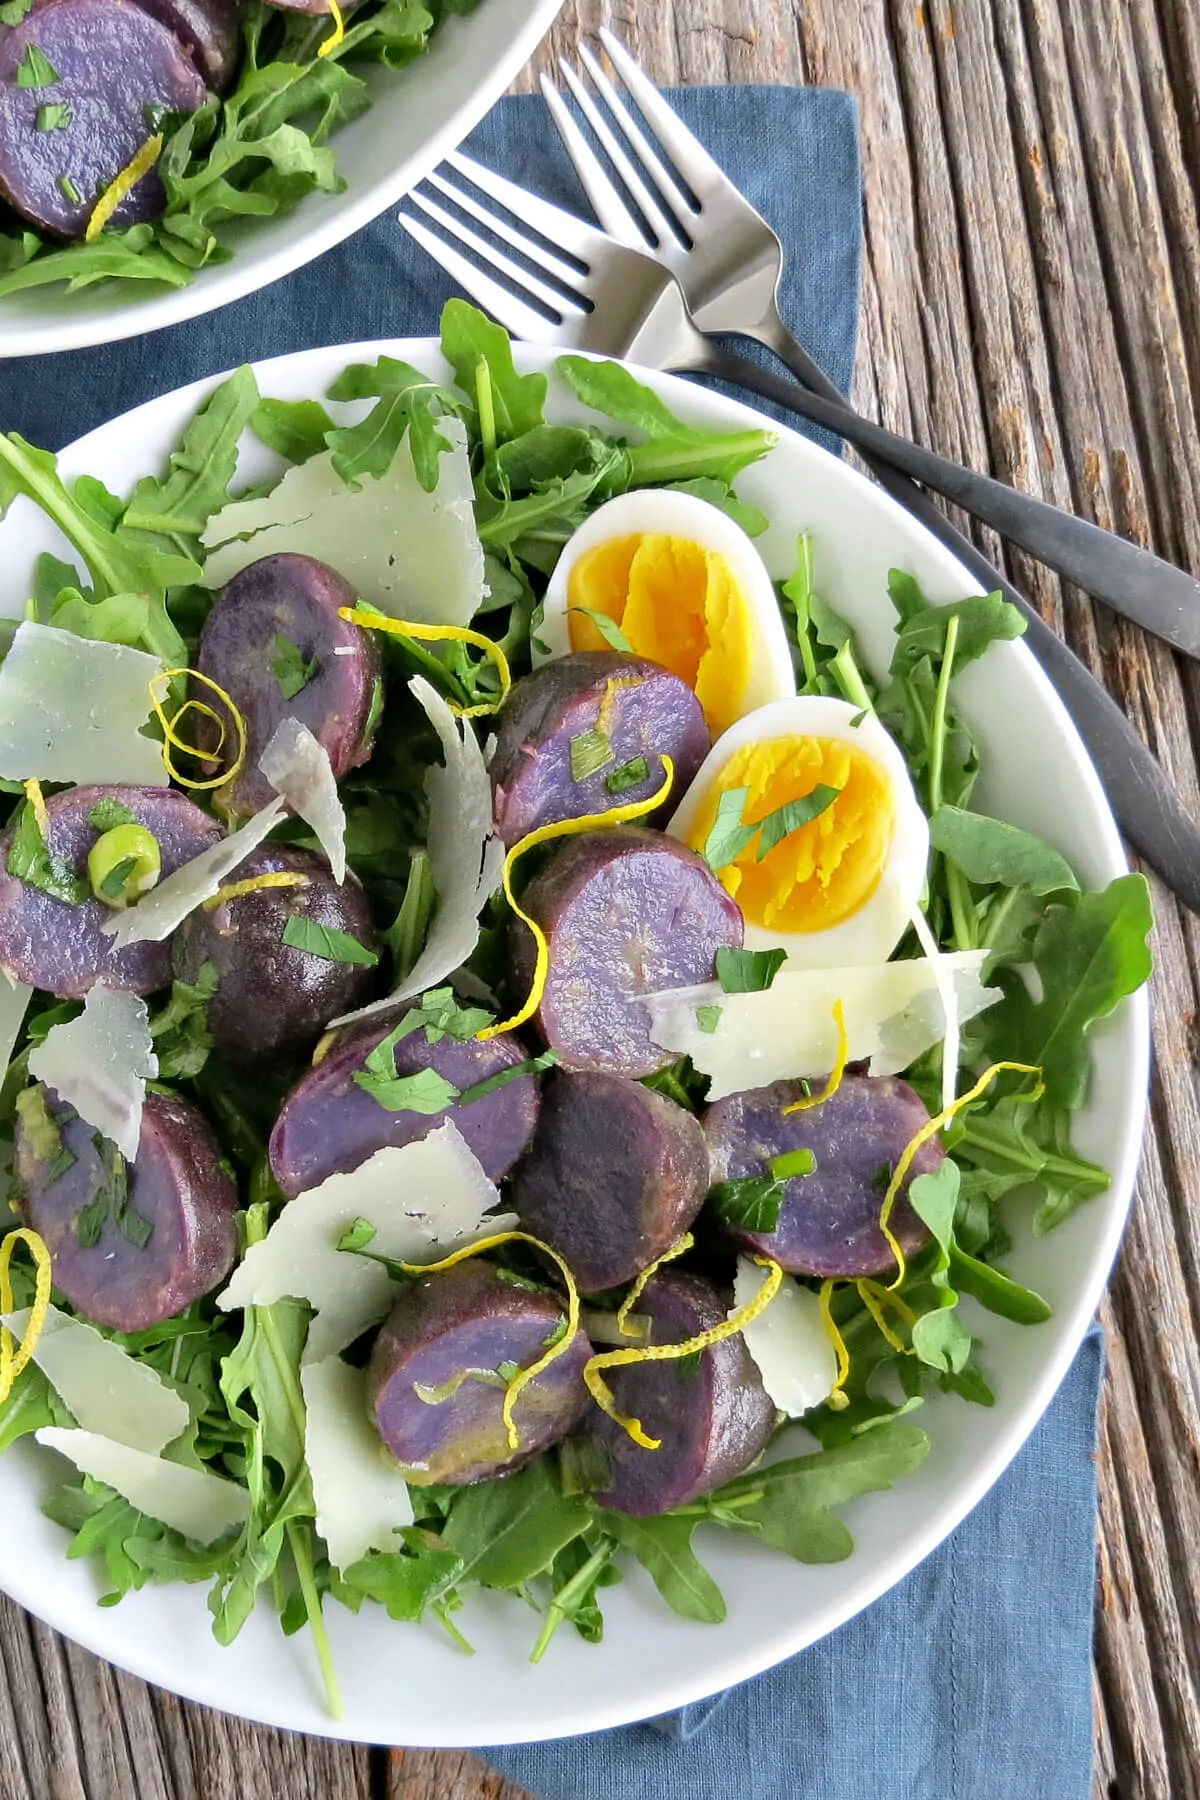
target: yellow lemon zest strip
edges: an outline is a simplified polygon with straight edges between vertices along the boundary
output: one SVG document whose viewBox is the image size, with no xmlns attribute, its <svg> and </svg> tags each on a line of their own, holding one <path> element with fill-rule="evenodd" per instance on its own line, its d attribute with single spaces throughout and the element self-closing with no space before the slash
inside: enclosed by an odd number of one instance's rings
<svg viewBox="0 0 1200 1800">
<path fill-rule="evenodd" d="M 855 1282 L 860 1296 L 881 1334 L 893 1350 L 905 1354 L 913 1354 L 911 1346 L 907 1346 L 887 1322 L 885 1308 L 889 1306 L 911 1327 L 917 1316 L 902 1298 L 871 1278 L 862 1278 Z"/>
<path fill-rule="evenodd" d="M 228 693 L 216 681 L 199 671 L 185 667 L 162 671 L 150 680 L 149 690 L 152 707 L 164 735 L 163 761 L 169 775 L 179 786 L 196 791 L 210 790 L 232 782 L 240 772 L 246 759 L 247 739 L 245 724 L 240 711 Z M 168 751 L 173 748 L 203 760 L 210 760 L 223 749 L 226 733 L 224 721 L 204 702 L 189 698 L 170 719 L 166 714 L 156 686 L 179 677 L 203 683 L 217 695 L 226 707 L 237 733 L 238 751 L 231 768 L 211 779 L 197 780 L 183 775 L 174 766 Z M 180 737 L 176 728 L 179 721 L 188 710 L 195 710 L 214 720 L 218 727 L 218 741 L 213 751 L 201 751 Z"/>
<path fill-rule="evenodd" d="M 552 1259 L 561 1273 L 567 1290 L 568 1306 L 566 1329 L 533 1364 L 518 1370 L 506 1387 L 502 1413 L 510 1451 L 519 1448 L 519 1434 L 513 1418 L 515 1404 L 524 1388 L 555 1361 L 572 1343 L 579 1328 L 580 1309 L 579 1296 L 570 1268 L 553 1248 L 538 1238 L 522 1231 L 506 1231 L 471 1244 L 432 1264 L 413 1264 L 401 1262 L 396 1265 L 414 1276 L 443 1272 L 484 1251 L 515 1241 L 527 1243 Z"/>
<path fill-rule="evenodd" d="M 608 1417 L 623 1427 L 634 1442 L 644 1449 L 655 1450 L 661 1447 L 661 1440 L 647 1436 L 640 1420 L 623 1415 L 618 1409 L 612 1392 L 600 1373 L 602 1369 L 653 1361 L 682 1359 L 740 1333 L 763 1313 L 779 1291 L 783 1277 L 782 1267 L 770 1258 L 756 1257 L 755 1261 L 768 1270 L 767 1278 L 751 1301 L 730 1319 L 681 1343 L 614 1350 L 592 1356 L 583 1368 L 584 1380 L 595 1402 Z"/>
<path fill-rule="evenodd" d="M 448 700 L 449 709 L 457 716 L 468 719 L 492 714 L 498 711 L 507 697 L 512 685 L 511 673 L 506 655 L 499 645 L 484 634 L 465 628 L 450 626 L 435 626 L 397 619 L 359 607 L 339 608 L 340 617 L 365 629 L 413 638 L 419 641 L 450 641 L 461 642 L 483 650 L 495 663 L 501 678 L 501 691 L 497 700 L 464 708 Z"/>
<path fill-rule="evenodd" d="M 329 0 L 329 9 L 333 19 L 333 27 L 330 33 L 318 47 L 317 56 L 325 58 L 343 42 L 346 34 L 344 17 L 337 0 Z"/>
<path fill-rule="evenodd" d="M 650 1280 L 663 1265 L 675 1259 L 693 1247 L 694 1239 L 691 1233 L 686 1233 L 657 1259 L 640 1272 L 616 1314 L 616 1323 L 619 1331 L 626 1332 L 629 1315 Z"/>
<path fill-rule="evenodd" d="M 305 887 L 310 884 L 310 877 L 300 872 L 279 871 L 260 875 L 222 886 L 218 891 L 203 903 L 204 910 L 212 911 L 225 902 L 240 898 L 260 890 L 300 887 Z"/>
<path fill-rule="evenodd" d="M 50 821 L 40 782 L 34 777 L 23 782 L 26 798 L 32 810 L 40 833 L 44 842 L 48 845 Z"/>
<path fill-rule="evenodd" d="M 52 1267 L 50 1253 L 42 1237 L 32 1230 L 22 1227 L 10 1231 L 0 1243 L 0 1312 L 7 1314 L 13 1310 L 14 1302 L 10 1276 L 12 1254 L 19 1240 L 28 1246 L 37 1270 L 35 1296 L 20 1347 L 14 1354 L 14 1340 L 7 1326 L 0 1327 L 0 1404 L 6 1402 L 17 1379 L 31 1359 L 44 1326 L 48 1312 L 52 1285 Z"/>
<path fill-rule="evenodd" d="M 98 238 L 120 205 L 137 184 L 156 164 L 164 146 L 164 137 L 160 132 L 147 140 L 129 163 L 115 178 L 96 203 L 85 231 L 85 242 L 92 243 Z"/>
<path fill-rule="evenodd" d="M 610 735 L 617 702 L 617 691 L 621 688 L 635 688 L 645 684 L 645 676 L 627 676 L 625 677 L 610 677 L 606 682 L 597 717 L 596 729 L 606 736 Z"/>
<path fill-rule="evenodd" d="M 803 1097 L 783 1109 L 783 1116 L 816 1107 L 834 1096 L 841 1085 L 848 1059 L 848 1037 L 842 999 L 834 1001 L 833 1016 L 838 1034 L 838 1045 L 835 1062 L 824 1089 L 819 1093 Z"/>
<path fill-rule="evenodd" d="M 483 1029 L 476 1034 L 476 1041 L 485 1041 L 519 1027 L 532 1017 L 540 1004 L 549 970 L 549 946 L 542 928 L 518 903 L 512 889 L 512 870 L 517 860 L 528 850 L 557 838 L 631 822 L 652 812 L 664 802 L 674 780 L 674 766 L 671 758 L 664 754 L 662 758 L 664 777 L 659 789 L 649 798 L 615 807 L 602 813 L 588 814 L 555 822 L 533 830 L 509 850 L 504 862 L 503 883 L 505 896 L 513 912 L 531 930 L 536 946 L 535 969 L 528 997 L 519 1011 L 508 1019 Z"/>
<path fill-rule="evenodd" d="M 833 1388 L 827 1397 L 826 1403 L 834 1410 L 842 1410 L 850 1403 L 844 1388 L 851 1366 L 849 1353 L 843 1337 L 832 1315 L 830 1298 L 837 1283 L 834 1278 L 828 1278 L 821 1283 L 818 1299 L 822 1323 L 833 1345 L 837 1360 L 837 1377 Z"/>
<path fill-rule="evenodd" d="M 897 1275 L 889 1285 L 889 1291 L 893 1292 L 902 1285 L 906 1271 L 906 1259 L 902 1247 L 890 1229 L 889 1222 L 894 1205 L 909 1169 L 920 1149 L 948 1125 L 962 1108 L 980 1098 L 998 1074 L 1006 1071 L 1041 1076 L 1041 1067 L 1011 1061 L 1000 1061 L 988 1067 L 973 1086 L 926 1122 L 916 1133 L 905 1148 L 895 1167 L 880 1209 L 879 1225 L 897 1262 Z"/>
</svg>

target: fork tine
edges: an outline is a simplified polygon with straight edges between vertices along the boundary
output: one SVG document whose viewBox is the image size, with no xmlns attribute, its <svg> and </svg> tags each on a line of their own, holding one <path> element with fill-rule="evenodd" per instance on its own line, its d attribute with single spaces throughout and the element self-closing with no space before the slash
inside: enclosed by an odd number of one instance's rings
<svg viewBox="0 0 1200 1800">
<path fill-rule="evenodd" d="M 585 44 L 579 43 L 578 50 L 580 59 L 619 127 L 681 229 L 687 231 L 695 216 L 694 210 L 642 130 L 637 124 L 611 80 Z"/>
<path fill-rule="evenodd" d="M 400 225 L 452 278 L 469 295 L 509 331 L 519 338 L 533 342 L 559 342 L 560 331 L 547 319 L 481 271 L 478 266 L 424 226 L 420 221 L 400 212 L 397 219 Z"/>
<path fill-rule="evenodd" d="M 626 206 L 559 92 L 547 75 L 542 74 L 540 81 L 541 90 L 561 139 L 598 219 L 611 236 L 630 247 L 645 252 L 648 239 Z"/>
<path fill-rule="evenodd" d="M 466 192 L 450 183 L 444 176 L 436 172 L 426 178 L 427 183 L 449 199 L 461 210 L 481 223 L 487 230 L 522 254 L 531 255 L 530 240 L 502 217 L 491 211 Z M 562 283 L 570 293 L 574 293 L 580 280 L 579 272 L 546 249 L 538 245 L 536 260 L 541 269 Z"/>
<path fill-rule="evenodd" d="M 595 227 L 508 180 L 458 150 L 446 156 L 442 168 L 453 168 L 474 186 L 494 199 L 517 219 L 537 232 L 549 242 L 586 263 L 591 263 L 604 255 L 608 240 Z M 544 260 L 541 248 L 526 246 L 526 252 L 536 261 Z M 571 285 L 578 285 L 579 275 L 571 272 Z"/>
<path fill-rule="evenodd" d="M 598 35 L 613 65 L 664 149 L 674 160 L 685 182 L 702 201 L 708 193 L 733 191 L 733 184 L 700 142 L 686 126 L 645 74 L 624 45 L 606 27 L 601 27 Z"/>
<path fill-rule="evenodd" d="M 659 244 L 668 245 L 676 241 L 676 232 L 664 214 L 660 205 L 641 178 L 612 128 L 602 114 L 593 97 L 576 72 L 564 59 L 560 57 L 559 64 L 561 75 L 584 116 L 633 198 Z M 646 239 L 643 234 L 642 248 L 646 248 Z"/>
<path fill-rule="evenodd" d="M 485 267 L 503 274 L 519 291 L 518 296 L 531 296 L 540 302 L 552 316 L 551 322 L 561 320 L 564 325 L 587 316 L 577 296 L 569 297 L 549 286 L 528 270 L 521 266 L 418 190 L 414 190 L 409 198 L 451 237 L 474 254 Z M 529 250 L 536 257 L 537 247 L 530 244 Z"/>
</svg>

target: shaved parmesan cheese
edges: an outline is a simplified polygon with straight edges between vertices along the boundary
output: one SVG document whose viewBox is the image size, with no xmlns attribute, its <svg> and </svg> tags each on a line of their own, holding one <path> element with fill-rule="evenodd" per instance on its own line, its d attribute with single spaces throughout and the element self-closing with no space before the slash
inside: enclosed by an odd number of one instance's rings
<svg viewBox="0 0 1200 1800">
<path fill-rule="evenodd" d="M 163 669 L 159 659 L 144 652 L 28 621 L 20 623 L 0 670 L 0 778 L 86 784 L 166 786 L 168 779 L 159 743 L 140 734 L 151 712 L 150 683 Z"/>
<path fill-rule="evenodd" d="M 343 884 L 346 870 L 345 837 L 346 820 L 328 753 L 302 721 L 289 715 L 279 723 L 258 763 L 262 773 L 295 813 L 310 825 L 324 849 L 337 884 Z"/>
<path fill-rule="evenodd" d="M 106 921 L 102 929 L 113 938 L 117 951 L 142 941 L 164 942 L 191 912 L 213 895 L 248 855 L 261 844 L 286 813 L 285 802 L 280 797 L 252 817 L 241 828 L 178 868 L 135 904 Z"/>
<path fill-rule="evenodd" d="M 37 1442 L 60 1452 L 83 1473 L 110 1486 L 138 1510 L 204 1546 L 233 1530 L 242 1528 L 250 1516 L 249 1493 L 244 1489 L 209 1472 L 175 1463 L 86 1430 L 45 1427 L 36 1432 Z"/>
<path fill-rule="evenodd" d="M 439 906 L 424 950 L 406 979 L 389 996 L 330 1022 L 338 1027 L 378 1015 L 444 981 L 471 956 L 479 940 L 479 913 L 501 882 L 505 847 L 492 836 L 492 791 L 479 744 L 468 722 L 456 719 L 445 701 L 423 677 L 412 679 L 409 688 L 425 710 L 441 741 L 445 762 L 428 770 L 424 782 L 429 805 L 428 854 Z"/>
<path fill-rule="evenodd" d="M 226 1310 L 271 1304 L 285 1296 L 305 1300 L 315 1309 L 303 1361 L 312 1364 L 338 1353 L 389 1312 L 395 1287 L 382 1265 L 337 1248 L 340 1239 L 360 1217 L 377 1230 L 369 1250 L 395 1261 L 431 1263 L 461 1247 L 517 1225 L 514 1214 L 487 1216 L 500 1197 L 457 1129 L 449 1121 L 422 1139 L 404 1146 L 381 1148 L 353 1173 L 334 1175 L 288 1202 L 262 1242 L 252 1245 L 217 1303 Z"/>
<path fill-rule="evenodd" d="M 155 1372 L 91 1326 L 51 1305 L 32 1357 L 81 1429 L 156 1456 L 188 1427 L 190 1416 L 188 1405 Z M 3 1321 L 18 1338 L 23 1340 L 30 1310 L 5 1315 Z"/>
<path fill-rule="evenodd" d="M 147 1004 L 139 996 L 98 984 L 87 993 L 82 1016 L 54 1025 L 29 1056 L 30 1075 L 50 1088 L 115 1145 L 128 1161 L 135 1159 L 139 1145 L 146 1079 L 157 1077 L 158 1063 L 149 1029 Z"/>
<path fill-rule="evenodd" d="M 313 1486 L 317 1529 L 327 1545 L 331 1564 L 342 1572 L 371 1549 L 395 1550 L 397 1532 L 414 1521 L 409 1489 L 373 1426 L 369 1415 L 365 1370 L 352 1368 L 335 1355 L 301 1368 L 301 1382 L 307 1415 L 305 1458 Z"/>
<path fill-rule="evenodd" d="M 0 968 L 0 1081 L 7 1069 L 16 1041 L 21 1029 L 33 990 L 27 985 L 16 980 L 4 970 Z"/>
<path fill-rule="evenodd" d="M 834 1067 L 839 1042 L 832 1007 L 840 999 L 844 1010 L 850 1062 L 869 1060 L 871 1075 L 897 1074 L 946 1035 L 939 984 L 943 979 L 953 995 L 955 1020 L 960 1026 L 1000 998 L 1000 991 L 982 986 L 981 975 L 986 950 L 938 955 L 936 969 L 927 958 L 841 969 L 781 970 L 769 990 L 728 995 L 715 982 L 648 996 L 653 1041 L 669 1051 L 689 1055 L 698 1071 L 712 1077 L 711 1100 L 783 1079 L 822 1078 Z M 699 1018 L 713 1019 L 709 1008 L 719 1013 L 713 1031 L 702 1030 Z"/>
<path fill-rule="evenodd" d="M 779 1291 L 764 1312 L 743 1329 L 744 1342 L 761 1374 L 765 1390 L 777 1409 L 796 1419 L 827 1398 L 837 1380 L 837 1359 L 832 1342 L 822 1320 L 817 1295 L 786 1274 Z M 768 1277 L 768 1269 L 739 1256 L 730 1318 L 751 1303 Z"/>
<path fill-rule="evenodd" d="M 429 495 L 418 484 L 407 437 L 384 477 L 364 479 L 357 490 L 347 487 L 333 468 L 332 453 L 325 452 L 289 469 L 268 496 L 227 505 L 211 519 L 200 541 L 210 550 L 203 578 L 209 587 L 220 587 L 249 563 L 276 552 L 306 553 L 333 565 L 358 594 L 392 616 L 427 624 L 468 625 L 485 597 L 484 555 L 475 522 L 474 495 L 464 426 L 452 418 L 438 420 L 438 431 L 452 446 L 439 457 L 437 489 Z"/>
<path fill-rule="evenodd" d="M 960 1031 L 953 977 L 944 967 L 945 962 L 919 904 L 910 909 L 910 921 L 932 975 L 941 1008 L 942 1063 L 941 1067 L 942 1109 L 950 1108 L 955 1097 L 960 1056 Z"/>
</svg>

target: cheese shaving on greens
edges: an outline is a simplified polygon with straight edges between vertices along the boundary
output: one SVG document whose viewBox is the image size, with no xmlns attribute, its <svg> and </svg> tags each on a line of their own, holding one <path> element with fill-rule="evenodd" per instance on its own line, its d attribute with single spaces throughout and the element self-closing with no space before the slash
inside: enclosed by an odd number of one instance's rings
<svg viewBox="0 0 1200 1800">
<path fill-rule="evenodd" d="M 149 1029 L 147 1004 L 139 996 L 98 984 L 87 993 L 82 1015 L 54 1025 L 29 1054 L 29 1073 L 77 1111 L 82 1118 L 111 1141 L 129 1162 L 136 1157 L 139 1145 L 146 1080 L 158 1076 L 158 1063 Z"/>
<path fill-rule="evenodd" d="M 139 1511 L 205 1546 L 245 1525 L 251 1513 L 248 1490 L 209 1472 L 173 1462 L 89 1431 L 46 1426 L 35 1433 L 38 1442 L 61 1453 L 83 1473 L 111 1487 Z"/>
<path fill-rule="evenodd" d="M 801 1285 L 790 1275 L 784 1275 L 778 1293 L 769 1308 L 742 1328 L 744 1341 L 760 1372 L 767 1395 L 780 1411 L 795 1419 L 826 1399 L 834 1386 L 838 1373 L 837 1357 L 824 1324 L 817 1295 Z M 739 1256 L 734 1287 L 734 1303 L 727 1317 L 732 1318 L 751 1304 L 768 1278 L 768 1270 L 746 1258 Z"/>
<path fill-rule="evenodd" d="M 260 759 L 259 768 L 275 790 L 312 829 L 323 847 L 336 882 L 343 884 L 346 871 L 345 833 L 346 818 L 327 750 L 298 718 L 287 716 L 277 726 Z"/>
<path fill-rule="evenodd" d="M 821 1079 L 835 1066 L 839 1045 L 833 1006 L 840 1000 L 845 1021 L 849 1062 L 869 1060 L 871 1076 L 891 1075 L 908 1067 L 945 1034 L 939 980 L 952 985 L 956 1021 L 962 1025 L 1000 998 L 999 990 L 986 988 L 981 979 L 986 950 L 939 954 L 935 965 L 926 958 L 840 969 L 780 970 L 769 990 L 727 994 L 715 982 L 647 996 L 653 1040 L 665 1049 L 690 1056 L 697 1070 L 711 1077 L 710 1100 L 783 1079 Z"/>
<path fill-rule="evenodd" d="M 410 690 L 424 709 L 441 742 L 445 763 L 430 767 L 424 777 L 429 813 L 427 852 L 439 906 L 423 951 L 407 977 L 384 999 L 329 1022 L 339 1027 L 378 1015 L 439 984 L 469 959 L 479 940 L 479 913 L 501 882 L 505 848 L 492 834 L 492 789 L 478 741 L 470 724 L 456 720 L 448 704 L 424 678 L 416 675 L 409 683 Z"/>
<path fill-rule="evenodd" d="M 166 1385 L 152 1367 L 136 1358 L 90 1325 L 50 1305 L 32 1357 L 80 1428 L 156 1456 L 188 1427 L 191 1412 L 181 1396 Z M 4 1316 L 3 1323 L 23 1340 L 30 1318 L 30 1309 Z"/>
<path fill-rule="evenodd" d="M 955 1096 L 961 1047 L 959 1016 L 953 977 L 945 969 L 945 960 L 918 904 L 910 909 L 910 922 L 932 975 L 940 1003 L 942 1016 L 940 1034 L 942 1041 L 941 1066 L 941 1093 L 943 1110 L 951 1105 Z"/>
<path fill-rule="evenodd" d="M 44 781 L 79 784 L 166 786 L 169 778 L 158 743 L 140 734 L 150 715 L 149 684 L 163 670 L 159 659 L 142 651 L 28 621 L 21 622 L 0 668 L 0 778 L 22 781 L 32 776 Z"/>
<path fill-rule="evenodd" d="M 288 1202 L 262 1241 L 252 1245 L 217 1302 L 225 1310 L 272 1304 L 285 1296 L 305 1300 L 315 1309 L 303 1361 L 308 1365 L 340 1352 L 389 1311 L 396 1289 L 386 1269 L 369 1258 L 338 1250 L 339 1241 L 360 1217 L 375 1229 L 369 1250 L 394 1262 L 429 1264 L 460 1248 L 517 1224 L 513 1214 L 488 1216 L 500 1197 L 457 1129 L 449 1121 L 424 1138 L 403 1146 L 385 1146 L 350 1174 L 336 1174 Z"/>
<path fill-rule="evenodd" d="M 486 596 L 484 555 L 475 522 L 474 493 L 464 426 L 448 416 L 438 420 L 438 433 L 452 446 L 439 457 L 437 490 L 428 494 L 417 480 L 408 437 L 403 440 L 386 475 L 364 479 L 357 489 L 348 487 L 334 469 L 332 452 L 323 452 L 289 469 L 267 497 L 230 503 L 211 519 L 200 541 L 209 550 L 203 578 L 210 588 L 221 587 L 249 563 L 276 552 L 307 553 L 335 567 L 357 594 L 389 615 L 433 625 L 468 625 Z"/>
<path fill-rule="evenodd" d="M 231 873 L 258 847 L 286 814 L 285 802 L 279 797 L 255 815 L 238 830 L 181 866 L 136 904 L 105 923 L 102 929 L 113 938 L 116 951 L 142 941 L 162 941 L 171 935 L 191 912 L 218 892 Z"/>
<path fill-rule="evenodd" d="M 382 1443 L 369 1415 L 365 1370 L 353 1368 L 334 1355 L 306 1365 L 299 1371 L 306 1412 L 305 1459 L 312 1483 L 318 1531 L 326 1544 L 332 1566 L 342 1572 L 372 1549 L 387 1551 L 397 1549 L 396 1532 L 413 1523 L 413 1508 L 406 1483 Z"/>
</svg>

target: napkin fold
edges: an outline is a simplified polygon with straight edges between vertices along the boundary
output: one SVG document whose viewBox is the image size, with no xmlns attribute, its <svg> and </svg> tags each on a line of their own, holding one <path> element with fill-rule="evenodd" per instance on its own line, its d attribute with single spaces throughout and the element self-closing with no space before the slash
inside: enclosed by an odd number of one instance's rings
<svg viewBox="0 0 1200 1800">
<path fill-rule="evenodd" d="M 1103 1364 L 1102 1339 L 1093 1328 L 1057 1398 L 1012 1466 L 952 1537 L 894 1590 L 824 1641 L 758 1679 L 645 1725 L 537 1745 L 483 1748 L 481 1754 L 543 1800 L 867 1800 L 1088 1800 L 1092 1788 L 1090 1655 L 1095 1529 L 1094 1418 Z M 54 449 L 147 398 L 238 363 L 322 344 L 436 332 L 439 309 L 454 289 L 387 215 L 286 280 L 195 322 L 124 343 L 48 358 L 0 359 L 0 426 Z M 856 334 L 860 232 L 860 188 L 854 104 L 831 91 L 747 87 L 677 92 L 672 101 L 729 174 L 779 231 L 787 250 L 781 305 L 788 322 L 839 386 L 849 387 Z M 586 214 L 585 203 L 540 98 L 503 101 L 467 142 L 471 154 L 553 200 Z"/>
</svg>

